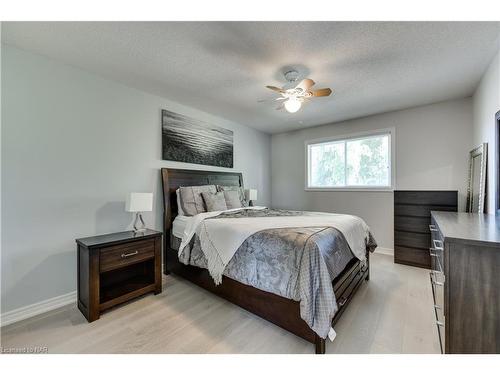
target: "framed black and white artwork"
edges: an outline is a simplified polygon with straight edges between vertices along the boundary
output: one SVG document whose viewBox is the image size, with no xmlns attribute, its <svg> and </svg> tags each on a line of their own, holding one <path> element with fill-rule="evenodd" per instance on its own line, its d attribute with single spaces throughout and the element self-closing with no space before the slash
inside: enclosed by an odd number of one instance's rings
<svg viewBox="0 0 500 375">
<path fill-rule="evenodd" d="M 186 116 L 166 110 L 162 110 L 162 156 L 163 160 L 169 160 L 181 162 L 233 168 L 233 131 L 202 121 Z"/>
</svg>

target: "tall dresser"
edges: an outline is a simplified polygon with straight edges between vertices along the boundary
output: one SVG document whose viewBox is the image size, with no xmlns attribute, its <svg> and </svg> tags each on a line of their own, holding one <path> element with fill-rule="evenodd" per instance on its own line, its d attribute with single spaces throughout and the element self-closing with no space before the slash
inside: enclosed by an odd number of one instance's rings
<svg viewBox="0 0 500 375">
<path fill-rule="evenodd" d="M 430 273 L 430 279 L 433 292 L 437 331 L 443 353 L 500 353 L 500 218 L 492 215 L 465 213 L 433 212 L 430 229 L 432 234 L 429 251 L 432 261 L 432 269 Z"/>
<path fill-rule="evenodd" d="M 432 210 L 447 211 L 457 211 L 458 191 L 417 191 L 399 190 L 394 192 L 394 261 L 397 263 L 427 268 L 430 268 L 431 262 L 429 251 L 430 234 L 429 227 Z"/>
</svg>

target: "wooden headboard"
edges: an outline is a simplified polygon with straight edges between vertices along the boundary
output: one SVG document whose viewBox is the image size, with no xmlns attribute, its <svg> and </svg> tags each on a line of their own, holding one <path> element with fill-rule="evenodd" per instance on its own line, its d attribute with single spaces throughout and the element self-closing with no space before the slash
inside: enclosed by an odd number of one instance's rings
<svg viewBox="0 0 500 375">
<path fill-rule="evenodd" d="M 233 172 L 222 172 L 193 170 L 179 169 L 161 168 L 163 193 L 164 211 L 164 237 L 168 242 L 169 232 L 173 221 L 177 215 L 178 211 L 176 195 L 176 191 L 179 187 L 184 186 L 214 185 L 237 186 L 243 187 L 243 179 L 241 173 Z"/>
</svg>

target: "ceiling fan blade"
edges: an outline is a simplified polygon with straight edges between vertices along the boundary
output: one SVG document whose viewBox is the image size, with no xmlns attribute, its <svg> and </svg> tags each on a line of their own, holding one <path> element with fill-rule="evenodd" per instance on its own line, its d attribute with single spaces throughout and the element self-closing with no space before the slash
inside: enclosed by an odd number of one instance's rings
<svg viewBox="0 0 500 375">
<path fill-rule="evenodd" d="M 329 96 L 332 92 L 333 91 L 329 88 L 323 88 L 325 89 L 320 89 L 312 91 L 311 92 L 312 96 L 317 97 Z"/>
<path fill-rule="evenodd" d="M 283 93 L 286 91 L 282 89 L 274 86 L 264 86 L 267 88 L 277 92 Z"/>
<path fill-rule="evenodd" d="M 304 79 L 294 88 L 296 89 L 300 89 L 304 92 L 308 91 L 315 83 L 312 79 Z"/>
<path fill-rule="evenodd" d="M 256 101 L 259 103 L 270 102 L 274 102 L 288 99 L 285 97 L 277 97 L 279 98 L 269 99 L 260 99 Z"/>
</svg>

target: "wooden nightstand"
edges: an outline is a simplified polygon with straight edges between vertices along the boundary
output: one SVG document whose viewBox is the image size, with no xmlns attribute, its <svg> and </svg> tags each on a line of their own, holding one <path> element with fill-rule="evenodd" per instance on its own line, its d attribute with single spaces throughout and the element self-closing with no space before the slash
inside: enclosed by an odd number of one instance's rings
<svg viewBox="0 0 500 375">
<path fill-rule="evenodd" d="M 161 244 L 162 232 L 148 230 L 141 234 L 136 234 L 132 231 L 123 232 L 77 239 L 78 255 L 77 259 L 78 267 L 78 307 L 89 322 L 99 319 L 101 312 L 123 302 L 150 292 L 157 294 L 162 292 L 161 269 Z"/>
</svg>

